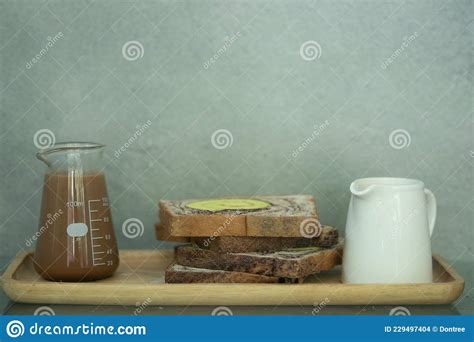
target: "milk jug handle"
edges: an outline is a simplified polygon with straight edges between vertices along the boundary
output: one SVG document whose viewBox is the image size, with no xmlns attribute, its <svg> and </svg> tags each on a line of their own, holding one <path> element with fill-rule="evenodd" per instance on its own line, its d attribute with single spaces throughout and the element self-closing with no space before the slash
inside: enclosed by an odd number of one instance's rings
<svg viewBox="0 0 474 342">
<path fill-rule="evenodd" d="M 427 208 L 427 214 L 428 218 L 429 230 L 430 237 L 432 236 L 435 223 L 436 220 L 437 210 L 436 200 L 434 195 L 430 190 L 426 189 L 424 189 L 425 194 L 426 198 Z"/>
</svg>

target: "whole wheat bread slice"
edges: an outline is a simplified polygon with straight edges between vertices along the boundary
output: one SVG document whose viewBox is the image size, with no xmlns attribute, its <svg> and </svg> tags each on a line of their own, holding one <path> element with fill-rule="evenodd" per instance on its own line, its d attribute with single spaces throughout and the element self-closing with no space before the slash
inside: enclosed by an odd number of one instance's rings
<svg viewBox="0 0 474 342">
<path fill-rule="evenodd" d="M 205 238 L 201 237 L 197 237 L 191 238 L 191 242 L 195 243 L 198 247 L 207 249 L 218 252 L 236 253 L 257 252 L 274 252 L 292 248 L 315 247 L 332 247 L 338 243 L 338 232 L 334 227 L 328 226 L 323 226 L 318 236 L 312 238 L 298 237 L 239 237 L 229 236 L 209 237 Z"/>
<path fill-rule="evenodd" d="M 282 281 L 278 277 L 274 277 L 248 273 L 217 270 L 205 269 L 185 266 L 174 263 L 165 270 L 165 282 L 168 283 L 278 283 Z"/>
<path fill-rule="evenodd" d="M 340 244 L 335 247 L 326 249 L 316 247 L 282 251 L 270 253 L 221 253 L 204 249 L 194 246 L 178 246 L 175 250 L 175 259 L 178 264 L 193 267 L 229 271 L 251 273 L 269 276 L 288 278 L 303 278 L 309 275 L 323 271 L 329 270 L 341 263 L 342 248 Z"/>
<path fill-rule="evenodd" d="M 284 237 L 302 237 L 301 225 L 309 220 L 318 221 L 319 217 L 315 204 L 314 197 L 307 195 L 292 195 L 290 196 L 260 196 L 248 198 L 238 198 L 244 200 L 252 199 L 265 202 L 270 205 L 266 208 L 250 210 L 242 209 L 230 209 L 218 211 L 213 211 L 189 208 L 189 206 L 200 200 L 190 200 L 178 201 L 164 200 L 160 201 L 160 218 L 166 234 L 175 237 L 198 237 L 221 236 Z"/>
</svg>

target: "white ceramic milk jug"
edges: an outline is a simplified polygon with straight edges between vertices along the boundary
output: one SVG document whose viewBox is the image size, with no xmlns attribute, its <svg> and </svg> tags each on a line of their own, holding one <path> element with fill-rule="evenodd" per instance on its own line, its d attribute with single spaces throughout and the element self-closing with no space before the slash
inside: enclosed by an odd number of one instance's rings
<svg viewBox="0 0 474 342">
<path fill-rule="evenodd" d="M 424 183 L 418 180 L 399 178 L 367 178 L 354 181 L 349 188 L 352 194 L 349 207 L 346 228 L 346 234 L 343 258 L 342 281 L 346 283 L 428 283 L 433 281 L 432 269 L 431 238 L 436 218 L 436 201 L 433 193 L 424 187 Z"/>
</svg>

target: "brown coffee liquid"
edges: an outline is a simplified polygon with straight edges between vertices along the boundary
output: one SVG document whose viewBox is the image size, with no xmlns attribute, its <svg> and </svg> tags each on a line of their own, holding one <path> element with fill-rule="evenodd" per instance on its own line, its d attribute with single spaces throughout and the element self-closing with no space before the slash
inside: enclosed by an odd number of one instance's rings
<svg viewBox="0 0 474 342">
<path fill-rule="evenodd" d="M 111 276 L 119 265 L 118 251 L 109 206 L 105 177 L 102 172 L 63 171 L 45 174 L 40 220 L 36 249 L 34 258 L 36 271 L 45 279 L 59 281 L 86 281 L 99 279 Z"/>
</svg>

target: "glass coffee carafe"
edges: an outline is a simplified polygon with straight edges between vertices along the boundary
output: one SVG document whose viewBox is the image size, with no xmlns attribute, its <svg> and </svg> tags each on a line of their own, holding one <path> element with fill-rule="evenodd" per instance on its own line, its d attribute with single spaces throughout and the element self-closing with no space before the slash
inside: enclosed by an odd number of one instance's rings
<svg viewBox="0 0 474 342">
<path fill-rule="evenodd" d="M 36 271 L 45 279 L 57 281 L 86 281 L 95 280 L 111 276 L 117 268 L 119 263 L 118 252 L 111 216 L 105 178 L 102 168 L 102 153 L 105 146 L 100 144 L 87 142 L 69 142 L 56 144 L 37 153 L 37 158 L 44 162 L 48 167 L 44 181 L 40 218 L 34 262 Z"/>
</svg>

